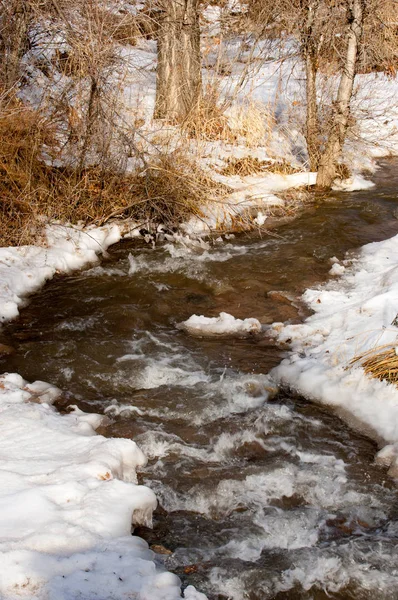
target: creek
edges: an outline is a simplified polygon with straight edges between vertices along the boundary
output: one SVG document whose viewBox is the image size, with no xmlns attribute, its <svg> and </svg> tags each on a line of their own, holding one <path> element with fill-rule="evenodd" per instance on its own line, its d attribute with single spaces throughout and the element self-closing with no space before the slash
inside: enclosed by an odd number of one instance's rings
<svg viewBox="0 0 398 600">
<path fill-rule="evenodd" d="M 65 390 L 60 410 L 72 403 L 89 412 L 107 413 L 110 422 L 100 432 L 107 436 L 133 438 L 150 458 L 139 479 L 156 492 L 160 505 L 154 516 L 153 531 L 142 527 L 134 531 L 161 552 L 156 559 L 181 577 L 184 586 L 192 583 L 212 600 L 394 599 L 398 598 L 398 491 L 383 469 L 372 464 L 377 444 L 347 426 L 330 411 L 284 389 L 268 399 L 269 372 L 287 352 L 263 335 L 242 338 L 192 338 L 175 326 L 193 314 L 216 316 L 223 310 L 238 318 L 255 317 L 264 325 L 277 321 L 301 322 L 309 312 L 299 299 L 304 290 L 328 280 L 332 256 L 340 259 L 368 242 L 386 239 L 398 233 L 398 162 L 385 160 L 372 178 L 377 187 L 365 191 L 332 194 L 309 207 L 292 221 L 273 230 L 270 235 L 245 235 L 209 241 L 209 247 L 163 244 L 153 249 L 143 242 L 125 241 L 113 247 L 101 265 L 67 277 L 54 279 L 21 310 L 20 318 L 3 327 L 2 341 L 15 347 L 15 354 L 1 358 L 1 371 L 19 372 L 26 380 L 45 380 Z"/>
</svg>

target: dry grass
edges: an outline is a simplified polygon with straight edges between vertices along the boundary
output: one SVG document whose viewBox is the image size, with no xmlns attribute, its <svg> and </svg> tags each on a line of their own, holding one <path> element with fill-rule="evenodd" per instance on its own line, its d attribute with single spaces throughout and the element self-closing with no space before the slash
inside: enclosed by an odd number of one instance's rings
<svg viewBox="0 0 398 600">
<path fill-rule="evenodd" d="M 336 177 L 342 180 L 343 180 L 347 179 L 351 177 L 351 172 L 348 166 L 344 163 L 338 163 L 336 166 Z"/>
<path fill-rule="evenodd" d="M 278 174 L 284 175 L 288 175 L 298 173 L 304 170 L 301 168 L 295 167 L 285 160 L 275 161 L 268 167 L 268 172 Z"/>
<path fill-rule="evenodd" d="M 74 223 L 95 224 L 100 225 L 114 217 L 129 217 L 139 221 L 177 225 L 193 215 L 201 217 L 201 208 L 209 198 L 222 198 L 229 192 L 228 188 L 214 182 L 181 150 L 159 155 L 137 173 L 125 174 L 103 169 L 98 166 L 80 169 L 56 168 L 45 163 L 42 158 L 43 144 L 50 146 L 54 141 L 52 128 L 39 112 L 22 107 L 15 101 L 0 109 L 0 245 L 6 246 L 33 243 L 45 223 L 52 220 Z"/>
<path fill-rule="evenodd" d="M 260 173 L 273 173 L 286 175 L 300 172 L 300 169 L 294 167 L 285 161 L 262 161 L 254 157 L 247 156 L 240 158 L 229 158 L 226 165 L 221 173 L 226 176 L 231 176 L 235 175 L 244 176 L 254 175 Z"/>
<path fill-rule="evenodd" d="M 247 146 L 251 147 L 266 146 L 272 136 L 272 132 L 275 125 L 275 120 L 273 112 L 265 105 L 250 98 L 240 106 L 238 111 L 231 117 L 231 128 L 236 135 L 244 138 Z"/>
<path fill-rule="evenodd" d="M 350 363 L 352 365 L 361 365 L 367 375 L 380 380 L 389 382 L 396 385 L 398 384 L 398 357 L 395 346 L 390 344 L 380 346 L 354 357 Z"/>
<path fill-rule="evenodd" d="M 236 141 L 236 135 L 231 129 L 228 122 L 228 118 L 224 115 L 225 109 L 220 102 L 220 93 L 217 85 L 209 85 L 204 91 L 199 103 L 186 118 L 182 124 L 182 129 L 190 138 L 208 141 L 220 140 L 232 143 Z"/>
<path fill-rule="evenodd" d="M 227 176 L 232 176 L 236 175 L 241 176 L 247 176 L 260 173 L 267 171 L 270 166 L 270 161 L 262 161 L 255 157 L 248 156 L 240 158 L 228 158 L 226 166 L 222 169 L 221 174 Z"/>
<path fill-rule="evenodd" d="M 188 157 L 184 151 L 180 149 L 170 154 L 161 154 L 155 162 L 150 165 L 135 177 L 132 191 L 140 207 L 136 214 L 136 218 L 153 219 L 175 225 L 194 215 L 202 218 L 202 206 L 209 200 L 221 200 L 227 196 L 230 191 L 228 187 L 214 181 Z"/>
</svg>

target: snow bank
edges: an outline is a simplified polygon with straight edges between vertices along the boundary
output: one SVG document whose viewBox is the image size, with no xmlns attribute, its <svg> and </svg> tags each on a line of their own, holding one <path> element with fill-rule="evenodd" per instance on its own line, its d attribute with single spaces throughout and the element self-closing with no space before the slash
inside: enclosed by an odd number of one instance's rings
<svg viewBox="0 0 398 600">
<path fill-rule="evenodd" d="M 211 318 L 203 316 L 193 315 L 187 320 L 179 324 L 178 328 L 182 329 L 192 335 L 205 336 L 211 336 L 216 335 L 220 336 L 239 335 L 244 335 L 261 332 L 261 324 L 257 319 L 249 318 L 243 320 L 234 318 L 233 316 L 222 311 L 219 316 Z"/>
<path fill-rule="evenodd" d="M 153 555 L 143 540 L 130 535 L 131 522 L 149 525 L 156 500 L 154 492 L 136 482 L 136 468 L 145 464 L 145 457 L 132 440 L 108 439 L 95 434 L 94 429 L 100 425 L 102 417 L 75 409 L 71 414 L 61 416 L 39 396 L 52 388 L 40 382 L 30 386 L 18 374 L 8 374 L 0 377 L 0 530 L 1 534 L 0 549 L 1 560 L 0 597 L 10 599 L 19 598 L 68 600 L 73 598 L 105 600 L 135 597 L 150 600 L 157 598 L 180 598 L 180 580 L 171 574 L 158 572 L 153 561 Z"/>
<path fill-rule="evenodd" d="M 44 246 L 28 246 L 4 248 L 0 248 L 0 321 L 5 321 L 16 317 L 19 313 L 18 308 L 24 302 L 24 297 L 38 290 L 43 284 L 57 273 L 66 273 L 81 268 L 87 264 L 98 262 L 98 256 L 105 254 L 108 247 L 120 240 L 122 235 L 120 227 L 116 225 L 83 229 L 58 225 L 52 225 L 46 228 L 46 242 Z"/>
<path fill-rule="evenodd" d="M 366 190 L 371 188 L 375 186 L 373 182 L 366 179 L 358 173 L 356 173 L 351 177 L 347 179 L 340 180 L 336 179 L 332 187 L 333 190 L 340 191 L 350 192 L 355 191 Z"/>
<path fill-rule="evenodd" d="M 315 314 L 308 318 L 304 324 L 283 326 L 280 322 L 272 325 L 271 332 L 279 341 L 291 344 L 293 353 L 272 372 L 278 381 L 292 386 L 306 396 L 332 406 L 354 422 L 362 424 L 366 432 L 382 442 L 389 442 L 390 446 L 382 452 L 379 458 L 384 464 L 391 464 L 391 475 L 398 475 L 398 390 L 395 386 L 366 376 L 362 368 L 351 364 L 353 358 L 364 352 L 386 344 L 398 345 L 398 328 L 392 324 L 398 312 L 398 235 L 383 242 L 369 244 L 362 249 L 359 258 L 348 261 L 338 269 L 336 261 L 332 268 L 332 275 L 340 276 L 319 289 L 305 291 L 304 298 Z"/>
<path fill-rule="evenodd" d="M 253 221 L 259 226 L 264 225 L 266 218 L 262 211 L 268 211 L 276 207 L 284 208 L 285 204 L 284 200 L 276 195 L 288 189 L 314 185 L 316 181 L 316 173 L 302 172 L 286 175 L 271 173 L 260 175 L 244 176 L 224 176 L 212 172 L 213 179 L 231 188 L 232 192 L 221 202 L 219 201 L 210 202 L 202 207 L 202 217 L 192 217 L 183 227 L 188 234 L 196 234 L 220 228 L 232 227 L 237 216 L 251 212 L 261 215 L 259 221 L 257 216 Z"/>
</svg>

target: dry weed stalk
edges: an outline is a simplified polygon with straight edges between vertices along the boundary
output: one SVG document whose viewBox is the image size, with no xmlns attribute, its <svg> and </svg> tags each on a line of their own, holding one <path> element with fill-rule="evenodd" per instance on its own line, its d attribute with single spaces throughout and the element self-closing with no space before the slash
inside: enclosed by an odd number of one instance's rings
<svg viewBox="0 0 398 600">
<path fill-rule="evenodd" d="M 386 344 L 374 348 L 354 357 L 350 362 L 350 365 L 360 365 L 364 370 L 367 375 L 380 380 L 389 382 L 396 385 L 398 384 L 398 356 L 396 347 L 390 344 Z"/>
</svg>

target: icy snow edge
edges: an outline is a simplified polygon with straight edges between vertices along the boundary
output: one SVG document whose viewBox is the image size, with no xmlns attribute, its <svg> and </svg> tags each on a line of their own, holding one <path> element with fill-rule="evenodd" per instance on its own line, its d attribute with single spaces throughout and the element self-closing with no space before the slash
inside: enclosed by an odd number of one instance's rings
<svg viewBox="0 0 398 600">
<path fill-rule="evenodd" d="M 42 246 L 27 246 L 0 248 L 0 321 L 5 321 L 17 317 L 19 313 L 18 309 L 23 303 L 26 296 L 38 290 L 43 284 L 57 273 L 67 273 L 83 267 L 88 264 L 97 262 L 99 255 L 105 254 L 108 247 L 121 239 L 122 235 L 120 227 L 116 225 L 82 229 L 58 225 L 51 225 L 46 228 L 46 243 Z"/>
<path fill-rule="evenodd" d="M 361 423 L 367 434 L 371 435 L 381 443 L 389 443 L 378 455 L 377 460 L 391 466 L 390 471 L 391 476 L 398 476 L 398 389 L 393 385 L 368 377 L 360 366 L 353 366 L 349 361 L 363 352 L 385 344 L 398 345 L 398 328 L 391 324 L 398 311 L 398 235 L 383 242 L 373 243 L 363 247 L 358 258 L 345 261 L 345 265 L 338 265 L 335 258 L 331 274 L 340 277 L 317 289 L 305 291 L 304 299 L 314 312 L 303 325 L 285 325 L 275 322 L 270 331 L 279 341 L 291 344 L 292 350 L 291 355 L 272 371 L 272 375 L 279 382 L 290 386 L 306 396 L 335 408 L 353 423 Z"/>
</svg>

